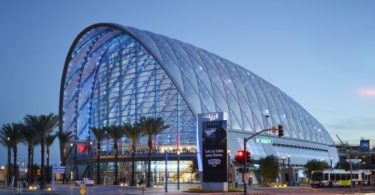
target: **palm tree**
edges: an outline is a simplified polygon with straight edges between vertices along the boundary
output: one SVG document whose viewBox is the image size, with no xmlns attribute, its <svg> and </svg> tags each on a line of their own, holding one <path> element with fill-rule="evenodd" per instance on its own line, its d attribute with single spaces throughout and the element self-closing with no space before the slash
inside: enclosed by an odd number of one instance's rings
<svg viewBox="0 0 375 195">
<path fill-rule="evenodd" d="M 17 187 L 17 183 L 19 174 L 18 172 L 17 165 L 18 145 L 20 143 L 23 141 L 23 137 L 21 131 L 22 128 L 24 128 L 24 125 L 21 123 L 13 123 L 5 128 L 10 128 L 9 140 L 13 149 L 13 173 L 15 177 L 14 187 Z"/>
<path fill-rule="evenodd" d="M 12 144 L 10 141 L 11 131 L 12 129 L 10 124 L 4 124 L 1 129 L 0 136 L 0 142 L 3 146 L 7 147 L 7 179 L 8 185 L 11 180 L 11 152 Z"/>
<path fill-rule="evenodd" d="M 50 176 L 50 172 L 51 174 L 50 169 L 51 171 L 49 163 L 50 157 L 50 147 L 53 143 L 57 135 L 55 134 L 49 134 L 46 138 L 46 147 L 47 163 L 47 171 L 48 169 L 47 175 L 48 175 L 47 177 L 49 182 Z"/>
<path fill-rule="evenodd" d="M 124 133 L 124 131 L 122 127 L 120 126 L 112 126 L 108 127 L 103 128 L 108 132 L 109 136 L 113 139 L 114 144 L 115 156 L 115 174 L 114 185 L 118 185 L 118 152 L 119 150 L 118 145 L 118 141 L 123 137 Z"/>
<path fill-rule="evenodd" d="M 58 117 L 52 113 L 48 114 L 50 115 L 42 115 L 38 116 L 32 115 L 28 115 L 25 117 L 25 121 L 27 125 L 31 126 L 36 129 L 38 133 L 40 138 L 41 156 L 41 183 L 40 185 L 42 190 L 45 186 L 44 185 L 45 172 L 44 167 L 45 169 L 44 162 L 45 150 L 46 138 L 47 136 L 57 124 L 58 120 Z"/>
<path fill-rule="evenodd" d="M 65 166 L 66 162 L 66 157 L 67 153 L 66 149 L 66 145 L 74 136 L 71 131 L 65 131 L 67 132 L 59 131 L 56 135 L 60 142 L 60 146 L 61 162 L 61 166 Z M 66 176 L 64 172 L 63 177 L 63 183 L 65 183 L 65 176 Z"/>
<path fill-rule="evenodd" d="M 99 128 L 92 128 L 91 130 L 94 135 L 96 139 L 97 145 L 96 151 L 97 159 L 96 163 L 97 167 L 96 174 L 97 172 L 97 184 L 100 184 L 100 156 L 101 146 L 101 142 L 104 136 L 104 130 Z"/>
<path fill-rule="evenodd" d="M 158 118 L 150 117 L 143 117 L 143 115 L 140 119 L 139 124 L 139 128 L 143 135 L 147 136 L 148 140 L 148 160 L 147 179 L 147 185 L 145 186 L 150 187 L 151 185 L 151 152 L 153 151 L 153 147 L 152 140 L 155 135 L 159 134 L 170 126 L 165 124 L 163 118 L 159 117 Z"/>
<path fill-rule="evenodd" d="M 131 159 L 132 163 L 131 178 L 130 186 L 135 186 L 135 153 L 138 139 L 141 137 L 142 133 L 137 127 L 137 124 L 125 123 L 123 126 L 125 136 L 131 141 Z"/>
<path fill-rule="evenodd" d="M 32 169 L 34 152 L 34 146 L 39 143 L 39 138 L 36 130 L 32 127 L 25 125 L 25 128 L 23 128 L 22 127 L 21 132 L 28 147 L 28 158 L 27 171 L 28 169 L 27 176 L 27 180 L 29 185 L 32 183 L 33 173 Z"/>
</svg>

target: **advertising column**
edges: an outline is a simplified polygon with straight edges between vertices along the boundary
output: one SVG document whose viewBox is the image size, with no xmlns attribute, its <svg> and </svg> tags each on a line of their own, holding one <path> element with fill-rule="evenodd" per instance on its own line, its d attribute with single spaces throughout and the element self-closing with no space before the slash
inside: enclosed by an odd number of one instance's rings
<svg viewBox="0 0 375 195">
<path fill-rule="evenodd" d="M 208 191 L 227 191 L 227 172 L 228 168 L 227 155 L 227 123 L 226 118 L 222 112 L 216 113 L 204 113 L 198 115 L 198 135 L 200 146 L 199 145 L 200 150 L 198 154 L 198 158 L 201 162 L 198 163 L 201 174 L 200 173 L 201 179 L 202 189 Z"/>
</svg>

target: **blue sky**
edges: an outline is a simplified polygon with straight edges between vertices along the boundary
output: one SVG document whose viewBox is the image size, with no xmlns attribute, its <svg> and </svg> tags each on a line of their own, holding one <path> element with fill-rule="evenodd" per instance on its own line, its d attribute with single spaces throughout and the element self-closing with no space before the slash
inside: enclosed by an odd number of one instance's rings
<svg viewBox="0 0 375 195">
<path fill-rule="evenodd" d="M 75 37 L 84 28 L 94 23 L 109 22 L 132 26 L 166 35 L 208 50 L 243 66 L 274 84 L 302 105 L 325 126 L 336 142 L 335 134 L 351 142 L 357 142 L 362 136 L 375 140 L 375 1 L 318 0 L 250 1 L 67 1 L 33 1 L 1 0 L 0 8 L 0 124 L 21 121 L 26 114 L 44 114 L 52 112 L 57 114 L 60 82 L 64 61 L 69 48 Z M 23 147 L 19 157 L 21 161 L 26 158 L 26 152 Z M 52 157 L 52 162 L 58 162 L 58 149 Z M 2 164 L 6 158 L 3 154 L 0 158 Z M 0 152 L 5 154 L 5 149 L 1 147 Z"/>
</svg>

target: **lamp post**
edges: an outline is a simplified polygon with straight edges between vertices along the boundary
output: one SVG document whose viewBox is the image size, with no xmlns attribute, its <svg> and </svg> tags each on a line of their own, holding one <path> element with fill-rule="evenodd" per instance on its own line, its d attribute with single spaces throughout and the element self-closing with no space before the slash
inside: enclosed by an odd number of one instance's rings
<svg viewBox="0 0 375 195">
<path fill-rule="evenodd" d="M 283 156 L 282 157 L 282 164 L 281 173 L 281 177 L 283 184 L 285 181 L 285 158 L 287 157 Z"/>
<path fill-rule="evenodd" d="M 270 117 L 269 110 L 267 109 L 264 114 L 265 119 L 266 123 L 266 127 L 269 127 L 269 120 L 268 120 Z M 268 135 L 270 135 L 270 131 L 268 131 Z"/>
<path fill-rule="evenodd" d="M 11 151 L 12 150 L 8 149 L 8 156 L 7 171 L 7 186 L 9 186 L 9 184 L 11 181 L 11 170 L 10 172 L 11 168 L 11 161 L 10 163 L 11 157 L 10 158 L 11 154 L 10 150 Z M 9 142 L 10 141 L 10 137 L 7 137 L 7 141 Z"/>
<path fill-rule="evenodd" d="M 168 152 L 166 147 L 164 148 L 165 158 L 165 192 L 168 192 Z"/>
<path fill-rule="evenodd" d="M 330 161 L 330 168 L 332 169 L 333 168 L 332 165 L 332 158 L 333 160 L 332 156 L 329 157 Z"/>
<path fill-rule="evenodd" d="M 74 176 L 75 180 L 79 179 L 78 178 L 77 162 L 77 149 L 74 149 L 75 144 L 73 142 L 71 143 L 70 144 L 70 145 L 73 151 L 73 158 L 74 164 L 73 169 L 76 171 L 71 171 L 71 173 L 75 172 L 73 177 L 71 174 L 71 178 L 72 180 Z"/>
<path fill-rule="evenodd" d="M 292 183 L 291 179 L 292 181 L 292 177 L 293 175 L 291 173 L 291 166 L 290 161 L 291 155 L 289 154 L 288 153 L 287 158 L 288 162 L 287 160 L 288 166 L 287 164 L 288 169 L 287 167 L 288 173 L 288 184 L 291 185 Z"/>
<path fill-rule="evenodd" d="M 336 136 L 341 143 L 341 144 L 343 148 L 346 152 L 347 158 L 349 160 L 350 172 L 350 185 L 351 191 L 353 194 L 353 169 L 351 157 L 350 151 L 347 147 L 347 145 L 345 145 L 339 137 L 337 134 Z"/>
<path fill-rule="evenodd" d="M 177 158 L 178 156 L 177 163 L 177 190 L 180 190 L 180 150 L 177 150 Z"/>
<path fill-rule="evenodd" d="M 228 172 L 227 171 L 228 175 L 228 189 L 229 191 L 231 181 L 232 181 L 231 175 L 229 169 L 230 171 L 230 164 L 231 160 L 230 157 L 231 159 L 230 149 L 227 150 L 228 158 L 227 168 Z"/>
<path fill-rule="evenodd" d="M 89 146 L 88 150 L 89 149 L 88 153 L 89 157 L 89 167 L 88 174 L 88 178 L 91 178 L 92 168 L 92 148 L 93 142 L 91 141 L 89 142 Z"/>
</svg>

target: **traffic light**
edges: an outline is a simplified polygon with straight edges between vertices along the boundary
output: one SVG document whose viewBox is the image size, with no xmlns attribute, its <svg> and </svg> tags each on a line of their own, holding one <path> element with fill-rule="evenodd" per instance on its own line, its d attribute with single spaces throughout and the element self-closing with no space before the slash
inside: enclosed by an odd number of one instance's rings
<svg viewBox="0 0 375 195">
<path fill-rule="evenodd" d="M 372 155 L 371 158 L 371 164 L 375 164 L 375 155 Z"/>
<path fill-rule="evenodd" d="M 279 126 L 278 124 L 278 135 L 279 137 L 283 137 L 284 135 L 284 126 L 280 124 Z"/>
<path fill-rule="evenodd" d="M 271 129 L 271 131 L 274 135 L 277 129 L 273 126 Z"/>
<path fill-rule="evenodd" d="M 244 164 L 245 160 L 245 155 L 244 150 L 238 150 L 235 156 L 235 161 L 239 164 Z"/>
<path fill-rule="evenodd" d="M 251 155 L 249 151 L 246 151 L 246 163 L 249 164 L 251 163 Z"/>
</svg>

